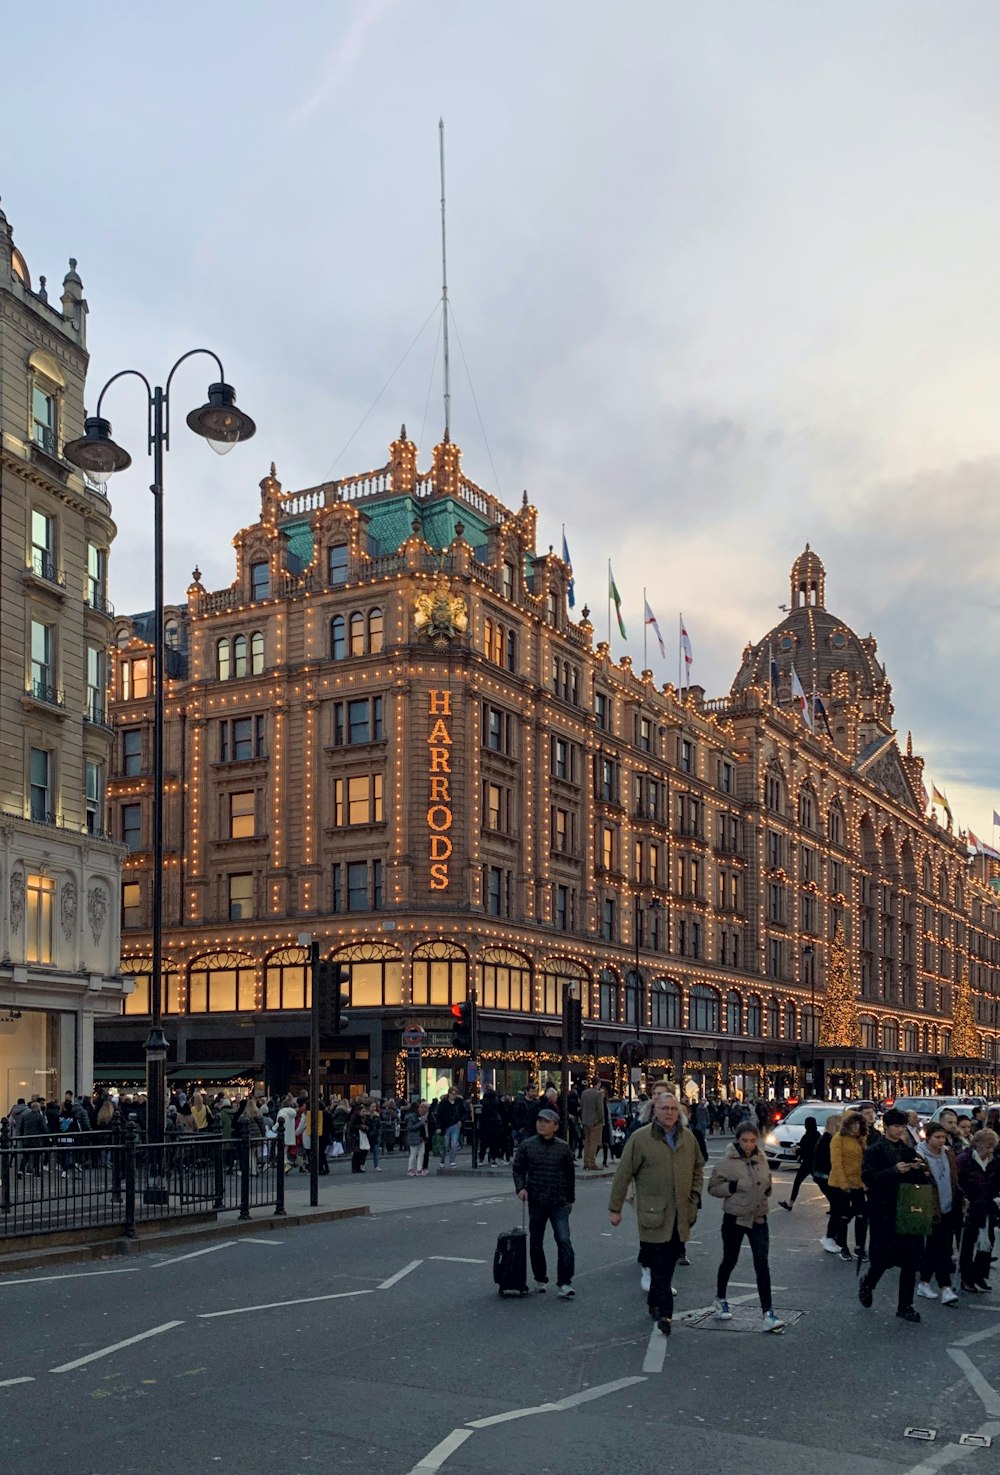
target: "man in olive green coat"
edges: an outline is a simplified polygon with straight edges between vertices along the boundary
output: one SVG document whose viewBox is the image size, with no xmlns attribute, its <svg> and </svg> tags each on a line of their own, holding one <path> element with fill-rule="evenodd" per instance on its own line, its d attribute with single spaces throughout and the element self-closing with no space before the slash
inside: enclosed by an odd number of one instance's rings
<svg viewBox="0 0 1000 1475">
<path fill-rule="evenodd" d="M 612 1184 L 609 1206 L 610 1223 L 617 1227 L 630 1182 L 635 1182 L 635 1206 L 640 1236 L 640 1260 L 652 1272 L 647 1307 L 664 1335 L 670 1335 L 673 1307 L 672 1274 L 700 1210 L 704 1165 L 695 1136 L 682 1124 L 678 1097 L 668 1094 L 657 1094 L 651 1124 L 632 1133 L 627 1142 Z"/>
</svg>

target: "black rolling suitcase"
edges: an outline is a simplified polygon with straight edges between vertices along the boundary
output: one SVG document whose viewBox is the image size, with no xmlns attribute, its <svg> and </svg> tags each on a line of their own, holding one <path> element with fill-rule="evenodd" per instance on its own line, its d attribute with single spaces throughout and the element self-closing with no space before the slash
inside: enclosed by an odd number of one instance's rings
<svg viewBox="0 0 1000 1475">
<path fill-rule="evenodd" d="M 505 1294 L 527 1295 L 527 1236 L 523 1226 L 499 1234 L 493 1262 L 493 1276 L 501 1299 Z"/>
</svg>

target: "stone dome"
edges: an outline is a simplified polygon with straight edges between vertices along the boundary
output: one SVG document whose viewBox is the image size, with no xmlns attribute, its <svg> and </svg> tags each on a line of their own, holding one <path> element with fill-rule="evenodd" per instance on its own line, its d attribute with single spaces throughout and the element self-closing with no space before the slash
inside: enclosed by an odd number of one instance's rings
<svg viewBox="0 0 1000 1475">
<path fill-rule="evenodd" d="M 825 569 L 821 560 L 808 544 L 792 565 L 790 577 L 790 600 L 782 620 L 757 643 L 747 645 L 731 690 L 734 698 L 752 686 L 764 688 L 780 706 L 791 705 L 791 674 L 793 666 L 807 697 L 818 694 L 830 720 L 852 707 L 858 718 L 873 720 L 887 732 L 891 727 L 891 689 L 884 666 L 877 660 L 877 643 L 871 635 L 863 638 L 825 607 Z M 772 660 L 777 671 L 776 691 L 772 686 Z"/>
</svg>

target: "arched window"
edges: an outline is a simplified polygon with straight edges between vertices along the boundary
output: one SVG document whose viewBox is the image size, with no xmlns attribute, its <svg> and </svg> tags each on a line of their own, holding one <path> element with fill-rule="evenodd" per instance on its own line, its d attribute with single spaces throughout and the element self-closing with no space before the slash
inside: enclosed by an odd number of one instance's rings
<svg viewBox="0 0 1000 1475">
<path fill-rule="evenodd" d="M 219 953 L 200 958 L 191 964 L 188 981 L 188 1013 L 202 1013 L 252 1011 L 255 1006 L 255 966 L 252 958 L 231 953 Z"/>
<path fill-rule="evenodd" d="M 121 970 L 123 975 L 132 979 L 135 989 L 123 999 L 122 1013 L 126 1015 L 150 1015 L 151 960 L 147 958 L 122 959 Z M 175 1015 L 179 1012 L 180 980 L 172 962 L 164 960 L 162 976 L 163 994 L 162 1004 L 164 1013 Z"/>
<path fill-rule="evenodd" d="M 247 641 L 246 636 L 241 634 L 235 637 L 233 641 L 233 655 L 234 677 L 243 679 L 247 674 Z"/>
<path fill-rule="evenodd" d="M 229 679 L 231 674 L 231 650 L 229 638 L 221 638 L 216 645 L 216 657 L 217 679 L 221 681 Z"/>
<path fill-rule="evenodd" d="M 783 814 L 785 806 L 784 791 L 784 782 L 779 769 L 775 766 L 768 771 L 765 781 L 765 803 L 767 808 L 776 814 Z"/>
<path fill-rule="evenodd" d="M 964 888 L 962 884 L 961 878 L 957 878 L 955 885 L 955 907 L 960 911 L 964 911 Z"/>
<path fill-rule="evenodd" d="M 441 940 L 418 945 L 413 954 L 413 1005 L 448 1005 L 466 1000 L 468 994 L 468 962 L 465 952 L 456 945 Z"/>
<path fill-rule="evenodd" d="M 726 1003 L 727 1031 L 730 1035 L 737 1036 L 742 1035 L 742 1004 L 741 997 L 738 992 L 730 991 L 727 995 Z"/>
<path fill-rule="evenodd" d="M 892 1020 L 884 1020 L 883 1025 L 883 1050 L 887 1052 L 898 1052 L 900 1043 L 900 1033 L 898 1023 Z"/>
<path fill-rule="evenodd" d="M 655 1029 L 676 1030 L 681 1029 L 681 990 L 677 983 L 669 979 L 657 979 L 652 982 L 650 1001 L 651 1011 L 651 1027 Z"/>
<path fill-rule="evenodd" d="M 747 1001 L 747 1020 L 746 1031 L 748 1036 L 759 1037 L 762 1032 L 762 1005 L 760 997 L 752 994 Z"/>
<path fill-rule="evenodd" d="M 598 1018 L 605 1021 L 617 1022 L 619 1015 L 619 1004 L 618 1000 L 619 986 L 617 975 L 610 969 L 605 968 L 601 970 L 599 977 L 599 1005 Z"/>
<path fill-rule="evenodd" d="M 719 998 L 717 993 L 706 985 L 698 984 L 693 986 L 690 992 L 689 1009 L 689 1028 L 702 1032 L 719 1032 Z"/>
<path fill-rule="evenodd" d="M 922 886 L 924 891 L 930 894 L 933 889 L 933 879 L 931 866 L 929 860 L 925 857 L 922 868 Z"/>
<path fill-rule="evenodd" d="M 331 620 L 330 635 L 331 658 L 335 660 L 343 659 L 346 653 L 345 621 L 343 615 L 337 615 Z"/>
<path fill-rule="evenodd" d="M 481 957 L 482 999 L 484 1008 L 506 1010 L 518 1012 L 531 1012 L 531 974 L 529 961 L 521 955 L 505 949 L 487 949 Z"/>
<path fill-rule="evenodd" d="M 251 674 L 256 675 L 262 674 L 264 670 L 264 634 L 259 631 L 253 633 L 251 637 Z"/>
<path fill-rule="evenodd" d="M 948 876 L 943 866 L 939 875 L 939 897 L 941 901 L 947 902 L 949 895 Z"/>
<path fill-rule="evenodd" d="M 511 673 L 516 672 L 517 666 L 516 654 L 517 640 L 514 630 L 508 630 L 506 638 L 506 669 Z"/>
<path fill-rule="evenodd" d="M 499 622 L 494 622 L 492 632 L 492 640 L 488 652 L 490 660 L 495 664 L 503 666 L 504 641 L 504 628 Z"/>
<path fill-rule="evenodd" d="M 350 656 L 358 656 L 365 654 L 365 616 L 360 612 L 353 612 L 350 617 Z"/>
<path fill-rule="evenodd" d="M 877 1020 L 869 1017 L 863 1017 L 859 1020 L 861 1036 L 861 1047 L 866 1050 L 878 1051 L 879 1046 L 879 1028 Z"/>
<path fill-rule="evenodd" d="M 289 947 L 269 955 L 265 965 L 265 977 L 264 1006 L 266 1010 L 305 1009 L 311 1006 L 309 955 L 306 949 L 299 947 Z"/>
<path fill-rule="evenodd" d="M 493 619 L 487 618 L 484 623 L 484 649 L 487 659 L 492 659 L 493 639 Z"/>
<path fill-rule="evenodd" d="M 784 1039 L 793 1041 L 796 1037 L 796 1012 L 794 1004 L 788 1003 L 784 1009 Z"/>
<path fill-rule="evenodd" d="M 382 610 L 377 608 L 370 611 L 368 617 L 368 642 L 369 652 L 373 654 L 380 653 L 384 647 L 384 619 Z"/>
<path fill-rule="evenodd" d="M 780 1020 L 778 1000 L 773 997 L 769 999 L 767 1009 L 767 1033 L 768 1037 L 775 1039 L 779 1038 L 780 1030 Z"/>
<path fill-rule="evenodd" d="M 810 786 L 806 783 L 800 791 L 798 805 L 798 822 L 801 827 L 810 831 L 814 830 L 816 814 L 816 803 L 815 796 Z"/>
<path fill-rule="evenodd" d="M 913 1025 L 905 1025 L 903 1031 L 903 1050 L 907 1053 L 914 1054 L 918 1054 L 920 1050 L 919 1041 L 920 1035 L 919 1026 Z"/>
<path fill-rule="evenodd" d="M 581 1001 L 582 1014 L 588 1017 L 591 1011 L 589 975 L 576 964 L 568 961 L 557 961 L 544 964 L 541 977 L 541 992 L 542 1014 L 559 1016 L 562 1012 L 564 990 L 570 985 Z"/>
<path fill-rule="evenodd" d="M 642 1005 L 642 979 L 640 974 L 633 969 L 628 969 L 625 978 L 625 1023 L 644 1028 L 645 1022 L 643 1017 L 644 1011 Z"/>
<path fill-rule="evenodd" d="M 810 1004 L 803 1006 L 800 1012 L 800 1020 L 799 1033 L 801 1041 L 815 1045 L 818 1041 L 818 1035 L 820 1012 L 817 1008 Z"/>
<path fill-rule="evenodd" d="M 828 819 L 828 834 L 831 845 L 842 846 L 844 839 L 844 820 L 842 810 L 836 801 L 830 808 Z"/>
<path fill-rule="evenodd" d="M 402 955 L 398 949 L 388 944 L 378 943 L 363 943 L 345 948 L 335 954 L 334 961 L 342 965 L 344 972 L 344 983 L 352 1007 L 360 1008 L 389 1006 L 398 1008 L 402 1003 Z"/>
</svg>

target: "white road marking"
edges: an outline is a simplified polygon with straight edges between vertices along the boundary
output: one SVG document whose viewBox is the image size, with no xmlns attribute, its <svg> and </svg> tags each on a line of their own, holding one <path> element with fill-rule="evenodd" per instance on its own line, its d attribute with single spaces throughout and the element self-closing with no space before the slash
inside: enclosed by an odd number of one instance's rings
<svg viewBox="0 0 1000 1475">
<path fill-rule="evenodd" d="M 209 1313 L 198 1313 L 198 1319 L 215 1319 L 221 1317 L 298 1305 L 369 1294 L 374 1293 L 370 1288 L 296 1299 L 274 1303 L 269 1303 Z"/>
<path fill-rule="evenodd" d="M 472 1435 L 473 1430 L 459 1428 L 454 1430 L 428 1453 L 409 1473 L 409 1475 L 418 1475 L 418 1472 L 438 1470 L 445 1460 Z"/>
<path fill-rule="evenodd" d="M 1000 1324 L 979 1332 L 970 1334 L 964 1337 L 955 1340 L 951 1345 L 957 1348 L 968 1346 L 995 1336 L 1000 1335 Z"/>
<path fill-rule="evenodd" d="M 251 1245 L 262 1245 L 266 1246 L 273 1245 L 282 1245 L 284 1241 L 250 1235 L 244 1238 L 240 1243 Z"/>
<path fill-rule="evenodd" d="M 992 1417 L 1000 1416 L 1000 1393 L 989 1384 L 969 1357 L 963 1352 L 949 1346 L 947 1350 L 949 1356 L 960 1368 L 975 1392 L 982 1402 L 986 1413 Z M 978 1336 L 971 1340 L 979 1340 Z"/>
<path fill-rule="evenodd" d="M 486 1264 L 487 1260 L 466 1257 L 448 1256 L 435 1256 L 427 1257 L 431 1260 L 453 1263 L 480 1264 Z M 418 1264 L 421 1262 L 414 1262 Z"/>
<path fill-rule="evenodd" d="M 665 1360 L 667 1345 L 667 1338 L 662 1334 L 654 1322 L 642 1368 L 643 1374 L 658 1374 L 662 1372 Z"/>
<path fill-rule="evenodd" d="M 130 1346 L 177 1327 L 183 1324 L 183 1320 L 173 1320 L 72 1361 L 50 1369 L 50 1372 L 56 1374 L 68 1372 L 110 1355 L 117 1351 Z"/>
<path fill-rule="evenodd" d="M 53 1275 L 17 1280 L 0 1280 L 0 1289 L 10 1288 L 21 1285 L 56 1281 L 105 1275 L 115 1275 L 129 1273 L 136 1273 L 140 1267 L 134 1266 L 126 1268 L 88 1272 L 79 1272 L 62 1275 Z"/>
<path fill-rule="evenodd" d="M 610 1394 L 645 1381 L 642 1376 L 630 1376 L 602 1385 L 586 1389 L 566 1397 L 561 1400 L 555 1405 L 557 1409 L 564 1410 L 575 1407 L 581 1404 L 601 1398 Z"/>
<path fill-rule="evenodd" d="M 35 1381 L 34 1377 L 24 1376 L 7 1380 L 0 1382 L 0 1387 L 9 1387 L 31 1382 Z"/>
<path fill-rule="evenodd" d="M 237 1243 L 236 1241 L 229 1241 L 213 1245 L 206 1248 L 158 1262 L 149 1268 L 161 1268 L 212 1253 L 218 1250 L 229 1247 Z"/>
<path fill-rule="evenodd" d="M 557 1401 L 511 1411 L 468 1422 L 468 1427 L 472 1429 L 484 1428 L 538 1414 L 568 1410 L 586 1402 L 602 1398 L 627 1387 L 646 1381 L 643 1376 L 633 1376 L 583 1390 Z"/>
<path fill-rule="evenodd" d="M 548 1402 L 543 1404 L 510 1411 L 470 1422 L 470 1429 L 480 1429 L 542 1413 L 557 1411 L 559 1407 L 558 1403 Z"/>
<path fill-rule="evenodd" d="M 907 1471 L 902 1475 L 935 1475 L 938 1470 L 969 1454 L 969 1448 L 955 1443 L 949 1443 Z M 1000 1432 L 1000 1424 L 985 1424 L 974 1432 L 991 1437 Z"/>
<path fill-rule="evenodd" d="M 384 1290 L 391 1288 L 423 1263 L 422 1258 L 411 1262 L 393 1275 L 379 1284 L 375 1289 Z"/>
</svg>

